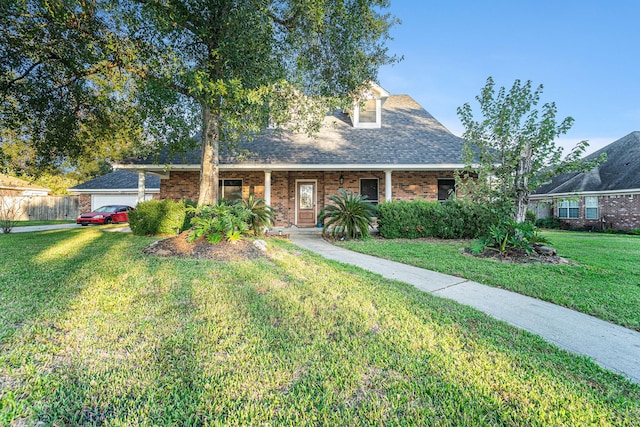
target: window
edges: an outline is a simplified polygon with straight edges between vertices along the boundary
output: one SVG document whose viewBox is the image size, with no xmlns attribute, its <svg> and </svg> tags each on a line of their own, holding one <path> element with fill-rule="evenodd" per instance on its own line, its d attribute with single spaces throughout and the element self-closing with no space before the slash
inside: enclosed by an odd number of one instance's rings
<svg viewBox="0 0 640 427">
<path fill-rule="evenodd" d="M 377 104 L 375 99 L 367 99 L 364 104 L 365 105 L 360 106 L 359 115 L 359 123 L 376 123 L 377 109 Z"/>
<path fill-rule="evenodd" d="M 242 200 L 242 179 L 220 179 L 219 182 L 219 196 L 226 200 Z"/>
<path fill-rule="evenodd" d="M 452 194 L 455 194 L 455 179 L 438 179 L 438 201 L 444 201 L 448 199 Z"/>
<path fill-rule="evenodd" d="M 378 178 L 373 178 L 369 179 L 360 179 L 360 195 L 367 196 L 367 200 L 375 204 L 379 203 L 378 186 Z"/>
<path fill-rule="evenodd" d="M 579 218 L 579 206 L 577 200 L 561 200 L 558 204 L 558 218 Z"/>
<path fill-rule="evenodd" d="M 591 196 L 589 197 L 585 197 L 585 218 L 588 219 L 597 219 L 599 218 L 598 213 L 598 198 L 596 197 Z"/>
</svg>

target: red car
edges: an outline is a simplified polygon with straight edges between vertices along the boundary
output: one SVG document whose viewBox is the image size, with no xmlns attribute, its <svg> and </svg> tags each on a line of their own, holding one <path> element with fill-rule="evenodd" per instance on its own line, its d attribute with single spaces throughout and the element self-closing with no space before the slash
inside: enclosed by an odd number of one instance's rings
<svg viewBox="0 0 640 427">
<path fill-rule="evenodd" d="M 135 209 L 133 207 L 124 205 L 110 205 L 108 206 L 103 206 L 91 212 L 82 214 L 77 218 L 76 223 L 85 226 L 93 224 L 128 223 L 128 212 Z"/>
</svg>

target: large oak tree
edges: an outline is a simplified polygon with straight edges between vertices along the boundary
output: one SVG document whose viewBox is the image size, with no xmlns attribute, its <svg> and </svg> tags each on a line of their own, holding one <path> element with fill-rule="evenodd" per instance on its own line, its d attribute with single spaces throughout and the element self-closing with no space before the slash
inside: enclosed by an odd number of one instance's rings
<svg viewBox="0 0 640 427">
<path fill-rule="evenodd" d="M 219 149 L 231 147 L 270 125 L 288 125 L 300 131 L 314 131 L 330 106 L 351 96 L 367 81 L 375 80 L 379 66 L 396 60 L 385 48 L 389 28 L 397 21 L 384 11 L 389 4 L 384 0 L 0 0 L 0 94 L 3 100 L 0 107 L 1 145 L 13 147 L 4 151 L 29 153 L 31 167 L 41 168 L 91 156 L 115 159 L 138 145 L 149 150 L 184 149 L 190 136 L 201 134 L 202 162 L 199 204 L 217 201 Z"/>
<path fill-rule="evenodd" d="M 378 67 L 396 59 L 388 55 L 384 43 L 395 20 L 381 11 L 389 5 L 387 0 L 134 0 L 120 3 L 122 29 L 136 54 L 131 60 L 129 70 L 144 81 L 151 98 L 161 103 L 191 107 L 199 111 L 201 119 L 201 172 L 199 204 L 217 201 L 219 149 L 233 147 L 240 139 L 249 138 L 268 125 L 295 124 L 303 130 L 312 130 L 319 122 L 308 118 L 326 114 L 330 104 L 317 102 L 348 97 L 366 81 L 375 79 Z"/>
</svg>

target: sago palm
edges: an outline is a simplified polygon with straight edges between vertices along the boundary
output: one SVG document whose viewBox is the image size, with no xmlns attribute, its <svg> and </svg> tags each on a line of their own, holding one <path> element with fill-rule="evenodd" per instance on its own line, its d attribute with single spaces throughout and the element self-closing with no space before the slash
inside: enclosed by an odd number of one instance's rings
<svg viewBox="0 0 640 427">
<path fill-rule="evenodd" d="M 359 234 L 361 237 L 368 236 L 370 227 L 376 212 L 376 207 L 370 202 L 366 200 L 366 196 L 361 195 L 353 192 L 340 189 L 336 195 L 329 196 L 328 198 L 333 204 L 325 206 L 321 212 L 320 219 L 323 223 L 323 234 L 338 238 L 343 237 L 349 239 L 357 238 Z"/>
</svg>

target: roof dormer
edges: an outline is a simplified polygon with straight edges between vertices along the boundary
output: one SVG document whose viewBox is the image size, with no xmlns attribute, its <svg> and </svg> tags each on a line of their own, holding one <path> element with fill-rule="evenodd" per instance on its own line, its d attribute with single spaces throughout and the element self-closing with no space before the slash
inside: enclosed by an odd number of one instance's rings
<svg viewBox="0 0 640 427">
<path fill-rule="evenodd" d="M 354 107 L 350 117 L 355 128 L 380 128 L 382 123 L 382 105 L 386 99 L 390 94 L 377 84 L 372 83 L 361 95 L 354 103 Z"/>
</svg>

